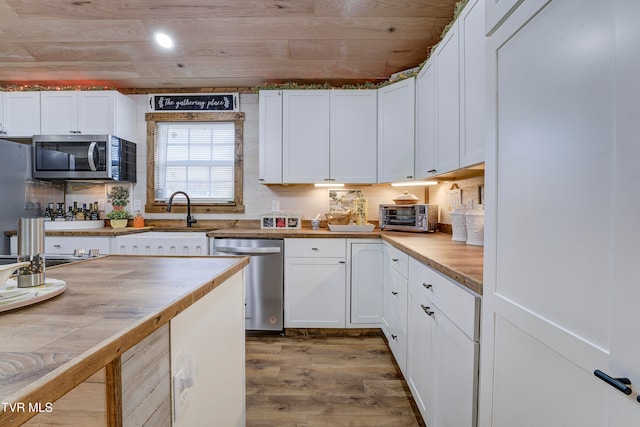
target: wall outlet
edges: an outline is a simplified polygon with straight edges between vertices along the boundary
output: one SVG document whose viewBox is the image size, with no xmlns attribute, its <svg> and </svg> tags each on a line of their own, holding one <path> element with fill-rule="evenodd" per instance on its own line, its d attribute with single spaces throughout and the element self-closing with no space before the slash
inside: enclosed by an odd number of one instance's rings
<svg viewBox="0 0 640 427">
<path fill-rule="evenodd" d="M 139 199 L 135 199 L 133 202 L 133 210 L 136 211 L 140 211 L 141 209 L 141 201 Z"/>
<path fill-rule="evenodd" d="M 189 388 L 185 387 L 183 383 L 183 379 L 184 373 L 182 368 L 173 375 L 173 394 L 172 398 L 173 404 L 173 420 L 175 424 L 179 419 L 188 406 L 190 394 L 189 392 Z"/>
</svg>

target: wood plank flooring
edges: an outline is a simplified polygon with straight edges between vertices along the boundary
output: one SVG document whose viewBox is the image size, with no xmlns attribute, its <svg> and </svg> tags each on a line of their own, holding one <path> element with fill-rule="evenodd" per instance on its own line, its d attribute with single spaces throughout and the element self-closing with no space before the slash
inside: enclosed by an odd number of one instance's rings
<svg viewBox="0 0 640 427">
<path fill-rule="evenodd" d="M 246 377 L 247 427 L 289 426 L 294 427 L 407 427 L 424 425 L 406 384 L 382 336 L 348 337 L 302 337 L 256 336 L 246 338 Z"/>
</svg>

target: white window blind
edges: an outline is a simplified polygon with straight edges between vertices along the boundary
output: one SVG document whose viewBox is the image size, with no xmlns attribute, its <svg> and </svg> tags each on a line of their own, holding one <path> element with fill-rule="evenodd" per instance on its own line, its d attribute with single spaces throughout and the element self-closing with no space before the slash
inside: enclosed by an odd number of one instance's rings
<svg viewBox="0 0 640 427">
<path fill-rule="evenodd" d="M 234 201 L 235 122 L 158 122 L 154 156 L 155 162 L 155 201 L 166 201 L 174 191 L 184 191 L 188 193 L 192 201 L 203 203 L 230 203 Z"/>
</svg>

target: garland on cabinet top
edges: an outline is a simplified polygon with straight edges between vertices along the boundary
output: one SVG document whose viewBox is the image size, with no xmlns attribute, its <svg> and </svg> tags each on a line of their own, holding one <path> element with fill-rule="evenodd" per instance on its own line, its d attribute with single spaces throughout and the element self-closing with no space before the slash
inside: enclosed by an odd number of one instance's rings
<svg viewBox="0 0 640 427">
<path fill-rule="evenodd" d="M 323 84 L 301 84 L 292 82 L 280 83 L 267 83 L 254 87 L 257 93 L 260 90 L 284 90 L 307 89 L 377 89 L 402 80 L 416 76 L 422 68 L 439 43 L 439 42 L 429 48 L 427 58 L 417 67 L 395 74 L 388 80 L 380 83 L 366 82 L 362 84 L 350 85 L 345 85 L 338 87 L 332 86 L 326 82 Z M 468 4 L 469 0 L 460 0 L 454 4 L 454 10 L 453 19 L 444 28 L 440 37 L 440 41 L 444 38 L 466 5 Z"/>
<path fill-rule="evenodd" d="M 114 88 L 103 86 L 72 85 L 50 85 L 28 84 L 16 85 L 0 86 L 0 92 L 11 92 L 34 91 L 86 91 L 109 90 L 114 90 Z"/>
</svg>

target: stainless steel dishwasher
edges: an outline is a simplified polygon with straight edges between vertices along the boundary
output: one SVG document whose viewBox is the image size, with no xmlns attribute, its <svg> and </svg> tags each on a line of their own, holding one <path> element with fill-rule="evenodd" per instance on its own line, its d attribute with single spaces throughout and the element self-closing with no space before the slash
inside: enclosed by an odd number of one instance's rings
<svg viewBox="0 0 640 427">
<path fill-rule="evenodd" d="M 250 255 L 250 262 L 245 271 L 245 329 L 249 331 L 283 331 L 283 296 L 284 244 L 283 239 L 260 239 L 214 238 L 213 255 Z"/>
</svg>

